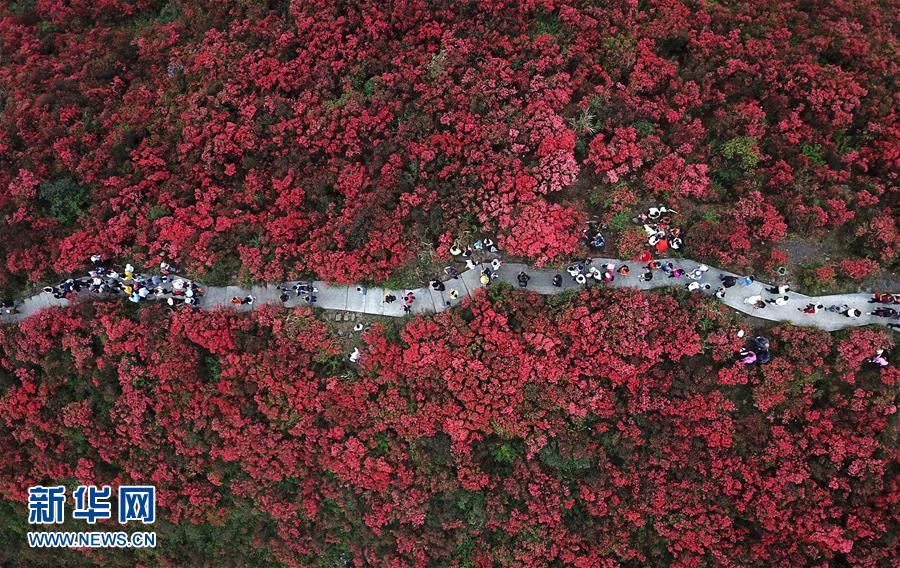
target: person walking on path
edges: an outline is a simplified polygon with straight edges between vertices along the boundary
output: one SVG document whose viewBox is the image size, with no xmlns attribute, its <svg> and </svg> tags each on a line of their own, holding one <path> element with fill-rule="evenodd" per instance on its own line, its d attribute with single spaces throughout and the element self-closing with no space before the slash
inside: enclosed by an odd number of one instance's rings
<svg viewBox="0 0 900 568">
<path fill-rule="evenodd" d="M 817 304 L 809 303 L 806 307 L 802 308 L 798 308 L 798 310 L 803 312 L 807 314 L 815 314 L 819 311 L 825 307 L 821 304 Z"/>
<path fill-rule="evenodd" d="M 523 288 L 527 287 L 530 276 L 524 271 L 522 271 L 518 274 L 517 279 L 519 286 Z"/>
<path fill-rule="evenodd" d="M 742 301 L 746 304 L 752 305 L 753 307 L 758 309 L 761 308 L 765 308 L 767 304 L 763 300 L 761 295 L 755 295 L 746 298 Z"/>
<path fill-rule="evenodd" d="M 894 318 L 898 316 L 898 311 L 894 309 L 885 307 L 879 307 L 871 312 L 867 312 L 867 315 L 873 315 L 878 317 L 887 318 Z"/>
</svg>

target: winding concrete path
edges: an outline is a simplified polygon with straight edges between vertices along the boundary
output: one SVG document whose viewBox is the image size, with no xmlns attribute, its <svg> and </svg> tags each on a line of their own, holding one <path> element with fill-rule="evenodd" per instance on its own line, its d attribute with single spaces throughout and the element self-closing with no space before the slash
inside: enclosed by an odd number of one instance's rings
<svg viewBox="0 0 900 568">
<path fill-rule="evenodd" d="M 820 328 L 829 331 L 871 324 L 885 325 L 899 321 L 866 315 L 878 305 L 869 303 L 870 294 L 847 294 L 813 297 L 789 291 L 790 300 L 784 305 L 767 304 L 765 308 L 756 308 L 744 302 L 745 298 L 760 295 L 765 299 L 773 298 L 765 290 L 770 284 L 754 282 L 748 286 L 737 285 L 728 289 L 725 298 L 718 300 L 735 309 L 758 318 Z M 398 317 L 404 317 L 403 298 L 410 290 L 416 298 L 411 307 L 411 314 L 440 312 L 455 306 L 482 287 L 480 267 L 462 272 L 458 279 L 445 280 L 446 291 L 439 292 L 427 287 L 409 290 L 389 290 L 379 287 L 368 288 L 363 295 L 353 286 L 336 285 L 314 280 L 313 285 L 318 289 L 316 306 L 323 309 Z M 624 263 L 631 267 L 631 274 L 624 276 L 616 273 L 614 282 L 600 283 L 589 279 L 586 285 L 576 284 L 567 272 L 547 269 L 533 269 L 524 264 L 504 263 L 498 272 L 500 281 L 518 287 L 517 276 L 523 269 L 531 277 L 526 291 L 542 294 L 556 294 L 588 286 L 609 287 L 625 287 L 643 290 L 671 286 L 684 287 L 693 280 L 687 277 L 671 278 L 662 270 L 655 270 L 653 279 L 645 282 L 638 277 L 645 271 L 639 262 L 595 257 L 591 264 L 601 269 L 605 263 L 614 262 L 617 268 Z M 266 303 L 292 308 L 298 305 L 306 305 L 302 298 L 295 298 L 292 290 L 288 301 L 282 304 L 277 284 L 244 288 L 236 286 L 218 287 L 204 287 L 206 292 L 197 304 L 200 309 L 225 309 L 247 311 Z M 0 316 L 0 321 L 11 323 L 24 319 L 45 308 L 70 305 L 70 300 L 54 298 L 50 293 L 43 292 L 22 301 L 17 314 Z M 823 310 L 815 314 L 806 314 L 799 310 L 810 303 L 845 305 L 861 310 L 862 316 L 855 318 Z M 720 275 L 740 276 L 710 266 L 698 282 L 710 284 L 710 288 L 693 292 L 713 295 L 720 284 Z M 688 274 L 702 264 L 688 259 L 658 259 L 663 263 L 670 261 Z M 230 304 L 232 297 L 243 297 L 251 293 L 257 300 L 253 305 L 234 305 Z M 562 274 L 562 287 L 554 287 L 551 281 L 556 274 Z M 398 297 L 394 303 L 383 302 L 387 291 Z M 460 294 L 458 299 L 450 300 L 450 292 L 455 289 Z M 79 298 L 90 297 L 89 293 L 82 292 Z"/>
</svg>

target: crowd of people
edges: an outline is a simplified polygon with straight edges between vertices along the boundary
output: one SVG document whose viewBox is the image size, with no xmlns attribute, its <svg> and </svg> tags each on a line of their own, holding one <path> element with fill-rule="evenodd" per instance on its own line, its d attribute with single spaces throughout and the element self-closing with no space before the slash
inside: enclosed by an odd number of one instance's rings
<svg viewBox="0 0 900 568">
<path fill-rule="evenodd" d="M 651 207 L 645 212 L 632 219 L 633 222 L 642 226 L 646 234 L 648 245 L 661 255 L 670 249 L 677 250 L 683 247 L 683 241 L 681 235 L 681 229 L 673 224 L 673 216 L 678 212 L 662 205 L 657 207 Z"/>
<path fill-rule="evenodd" d="M 44 287 L 42 291 L 58 299 L 67 298 L 73 295 L 90 295 L 104 298 L 117 296 L 126 298 L 130 302 L 139 303 L 145 300 L 165 301 L 169 306 L 197 306 L 204 293 L 203 289 L 191 280 L 185 279 L 174 274 L 171 265 L 162 261 L 159 266 L 159 274 L 136 273 L 134 266 L 128 263 L 119 270 L 103 260 L 100 254 L 90 256 L 91 268 L 85 276 L 67 279 L 59 285 Z"/>
</svg>

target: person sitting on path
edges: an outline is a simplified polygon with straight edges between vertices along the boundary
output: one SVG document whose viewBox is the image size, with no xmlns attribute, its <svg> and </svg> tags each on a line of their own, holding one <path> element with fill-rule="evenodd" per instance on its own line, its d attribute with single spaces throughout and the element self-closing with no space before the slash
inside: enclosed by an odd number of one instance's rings
<svg viewBox="0 0 900 568">
<path fill-rule="evenodd" d="M 846 317 L 855 319 L 856 318 L 860 317 L 862 313 L 861 310 L 855 308 L 851 308 L 847 307 L 849 308 L 842 313 L 846 316 Z"/>
<path fill-rule="evenodd" d="M 491 269 L 496 272 L 500 270 L 502 263 L 500 259 L 496 258 L 491 261 Z"/>
<path fill-rule="evenodd" d="M 490 285 L 491 281 L 491 274 L 489 268 L 484 268 L 481 273 L 479 280 L 482 286 L 486 286 Z"/>
<path fill-rule="evenodd" d="M 452 300 L 456 300 L 459 298 L 459 294 L 458 290 L 454 288 L 450 290 L 448 294 L 450 299 Z"/>
<path fill-rule="evenodd" d="M 476 269 L 477 265 L 472 258 L 467 258 L 466 261 L 466 269 L 469 270 Z"/>
<path fill-rule="evenodd" d="M 771 294 L 775 294 L 783 296 L 787 294 L 790 289 L 789 285 L 780 285 L 778 286 L 766 287 L 766 291 Z"/>
<path fill-rule="evenodd" d="M 669 278 L 674 278 L 678 279 L 682 278 L 685 273 L 684 269 L 679 268 L 675 268 L 669 276 Z"/>
<path fill-rule="evenodd" d="M 453 279 L 459 279 L 460 275 L 459 271 L 454 267 L 453 266 L 449 266 L 444 269 L 445 274 L 450 278 Z"/>
<path fill-rule="evenodd" d="M 386 293 L 384 297 L 384 302 L 390 304 L 397 300 L 396 296 L 390 293 Z"/>
<path fill-rule="evenodd" d="M 778 306 L 782 306 L 787 304 L 789 300 L 789 297 L 785 295 L 786 296 L 780 296 L 776 298 L 766 300 L 766 302 L 770 304 L 774 304 Z"/>
<path fill-rule="evenodd" d="M 873 294 L 873 298 L 868 302 L 870 303 L 893 304 L 900 303 L 900 295 L 896 295 L 888 293 L 881 293 L 877 292 Z"/>
<path fill-rule="evenodd" d="M 246 305 L 253 305 L 255 301 L 255 297 L 252 295 L 247 295 L 241 300 L 241 304 Z"/>
<path fill-rule="evenodd" d="M 575 282 L 582 285 L 586 283 L 587 279 L 585 275 L 583 274 L 578 274 L 575 278 Z"/>
<path fill-rule="evenodd" d="M 653 277 L 653 274 L 651 270 L 647 270 L 639 279 L 642 281 L 647 282 L 651 281 Z"/>
<path fill-rule="evenodd" d="M 628 276 L 630 273 L 630 269 L 628 265 L 624 264 L 618 269 L 618 273 L 623 276 Z"/>
<path fill-rule="evenodd" d="M 229 302 L 233 305 L 240 305 L 243 303 L 242 302 L 241 298 L 237 297 L 232 297 L 231 301 Z"/>
<path fill-rule="evenodd" d="M 552 285 L 557 288 L 562 286 L 562 277 L 560 274 L 556 274 L 553 278 L 552 281 Z"/>
<path fill-rule="evenodd" d="M 724 286 L 720 286 L 717 290 L 715 294 L 717 298 L 722 299 L 724 299 L 726 295 L 726 289 Z"/>
<path fill-rule="evenodd" d="M 526 271 L 522 271 L 518 274 L 517 279 L 519 286 L 523 288 L 527 287 L 528 281 L 530 280 L 530 276 L 526 274 Z"/>
<path fill-rule="evenodd" d="M 414 302 L 415 298 L 414 292 L 410 291 L 409 291 L 404 298 L 404 302 L 406 305 L 410 305 Z"/>
<path fill-rule="evenodd" d="M 450 247 L 449 251 L 452 256 L 460 256 L 463 252 L 461 248 L 455 243 Z"/>
<path fill-rule="evenodd" d="M 445 286 L 441 281 L 437 279 L 433 279 L 430 284 L 433 290 L 438 291 L 444 291 L 446 287 Z"/>
</svg>

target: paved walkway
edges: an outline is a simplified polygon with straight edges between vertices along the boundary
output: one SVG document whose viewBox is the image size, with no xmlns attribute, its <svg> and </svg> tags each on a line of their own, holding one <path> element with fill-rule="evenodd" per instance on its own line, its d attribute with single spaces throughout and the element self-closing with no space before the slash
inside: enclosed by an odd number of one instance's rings
<svg viewBox="0 0 900 568">
<path fill-rule="evenodd" d="M 871 294 L 847 294 L 813 297 L 793 292 L 786 293 L 790 298 L 786 305 L 766 304 L 766 308 L 756 308 L 744 302 L 746 298 L 760 295 L 765 299 L 774 298 L 764 290 L 771 285 L 760 282 L 754 282 L 748 286 L 737 285 L 728 289 L 725 297 L 718 300 L 735 309 L 761 319 L 788 322 L 803 326 L 811 326 L 830 331 L 871 324 L 885 325 L 899 322 L 865 314 L 879 305 L 869 303 Z M 403 297 L 410 291 L 416 296 L 410 311 L 414 314 L 441 312 L 455 306 L 484 286 L 480 283 L 481 267 L 462 272 L 458 279 L 445 280 L 446 291 L 438 292 L 428 287 L 409 290 L 389 290 L 379 287 L 368 288 L 363 295 L 355 286 L 333 285 L 323 281 L 313 281 L 317 289 L 315 306 L 325 309 L 398 317 L 404 316 Z M 629 265 L 632 273 L 626 276 L 616 273 L 614 282 L 602 283 L 589 279 L 586 285 L 576 284 L 567 272 L 547 269 L 533 269 L 524 264 L 504 263 L 496 280 L 518 286 L 516 277 L 523 269 L 531 277 L 526 291 L 542 294 L 557 294 L 586 286 L 635 288 L 643 290 L 671 286 L 683 287 L 694 280 L 687 277 L 671 278 L 661 270 L 655 270 L 653 279 L 645 282 L 639 278 L 644 271 L 641 263 L 596 257 L 591 263 L 602 271 L 605 263 L 614 262 L 617 268 L 624 263 Z M 198 303 L 198 308 L 210 310 L 219 308 L 246 311 L 262 304 L 284 305 L 289 308 L 306 304 L 291 291 L 289 300 L 283 304 L 279 298 L 282 293 L 274 284 L 247 289 L 235 286 L 219 287 L 204 287 L 206 292 Z M 54 298 L 50 293 L 42 292 L 23 301 L 17 314 L 0 316 L 0 322 L 18 321 L 48 307 L 70 305 L 70 300 Z M 806 314 L 799 310 L 811 303 L 822 304 L 826 307 L 835 304 L 860 309 L 862 316 L 855 318 L 822 310 L 815 314 Z M 698 283 L 710 283 L 710 288 L 693 292 L 714 295 L 720 284 L 720 275 L 739 276 L 710 266 Z M 698 262 L 687 259 L 657 259 L 663 263 L 669 261 L 689 273 L 699 266 Z M 244 297 L 251 293 L 256 299 L 254 305 L 234 305 L 230 304 L 232 297 Z M 562 274 L 562 287 L 554 287 L 551 281 L 556 274 Z M 384 303 L 384 296 L 388 291 L 398 297 L 394 303 Z M 450 300 L 450 291 L 458 290 L 459 300 Z M 83 291 L 80 297 L 90 296 Z M 286 283 L 290 289 L 294 283 Z"/>
</svg>

